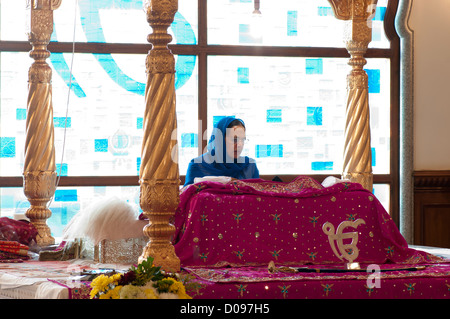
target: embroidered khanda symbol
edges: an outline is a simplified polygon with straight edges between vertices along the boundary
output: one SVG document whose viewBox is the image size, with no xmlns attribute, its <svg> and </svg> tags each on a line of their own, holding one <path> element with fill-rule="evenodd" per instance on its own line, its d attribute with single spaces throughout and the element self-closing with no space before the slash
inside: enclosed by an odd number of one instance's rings
<svg viewBox="0 0 450 319">
<path fill-rule="evenodd" d="M 328 235 L 328 239 L 331 247 L 335 255 L 341 260 L 346 259 L 350 265 L 358 256 L 359 254 L 359 249 L 357 248 L 358 238 L 358 233 L 356 232 L 343 233 L 343 230 L 348 227 L 355 228 L 355 229 L 361 224 L 365 224 L 365 221 L 362 219 L 358 219 L 354 221 L 344 221 L 340 223 L 336 231 L 333 225 L 329 222 L 325 223 L 322 228 L 325 234 Z M 351 239 L 351 243 L 344 244 L 344 240 L 349 240 L 347 239 Z M 336 241 L 336 244 L 333 242 Z"/>
</svg>

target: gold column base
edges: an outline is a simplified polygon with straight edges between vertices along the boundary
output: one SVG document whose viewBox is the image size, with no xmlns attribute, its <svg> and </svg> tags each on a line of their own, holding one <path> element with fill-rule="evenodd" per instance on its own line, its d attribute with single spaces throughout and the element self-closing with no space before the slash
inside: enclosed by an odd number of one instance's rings
<svg viewBox="0 0 450 319">
<path fill-rule="evenodd" d="M 46 223 L 46 220 L 51 217 L 52 213 L 48 208 L 39 207 L 31 206 L 25 213 L 26 216 L 34 226 L 37 229 L 38 233 L 36 237 L 36 242 L 38 246 L 42 247 L 49 246 L 55 244 L 55 239 L 51 235 L 51 231 L 49 227 Z"/>
<path fill-rule="evenodd" d="M 364 188 L 370 191 L 372 191 L 373 187 L 373 173 L 371 172 L 367 173 L 363 173 L 347 172 L 342 174 L 342 179 L 347 179 L 353 182 L 361 184 Z"/>
<path fill-rule="evenodd" d="M 55 240 L 51 235 L 51 231 L 45 221 L 52 216 L 52 212 L 47 208 L 47 204 L 51 199 L 54 194 L 56 187 L 56 180 L 57 174 L 53 171 L 47 171 L 43 172 L 28 172 L 24 173 L 24 192 L 30 203 L 31 207 L 26 211 L 25 215 L 35 227 L 38 232 L 36 239 L 36 244 L 42 247 L 55 244 Z"/>
<path fill-rule="evenodd" d="M 175 233 L 175 226 L 170 223 L 170 220 L 173 216 L 179 201 L 179 181 L 163 180 L 156 181 L 154 180 L 140 180 L 141 187 L 140 204 L 144 214 L 149 220 L 149 224 L 145 226 L 143 232 L 149 239 L 149 241 L 143 250 L 143 252 L 138 261 L 139 263 L 151 256 L 156 266 L 160 266 L 164 271 L 176 272 L 180 271 L 180 261 L 176 254 L 170 238 Z"/>
<path fill-rule="evenodd" d="M 153 263 L 157 266 L 161 266 L 162 269 L 168 272 L 179 272 L 181 268 L 180 260 L 176 255 L 175 250 L 172 244 L 162 244 L 154 243 L 150 240 L 144 248 L 142 254 L 138 260 L 138 264 L 145 260 L 149 257 L 153 257 Z M 145 233 L 145 227 L 144 230 Z"/>
</svg>

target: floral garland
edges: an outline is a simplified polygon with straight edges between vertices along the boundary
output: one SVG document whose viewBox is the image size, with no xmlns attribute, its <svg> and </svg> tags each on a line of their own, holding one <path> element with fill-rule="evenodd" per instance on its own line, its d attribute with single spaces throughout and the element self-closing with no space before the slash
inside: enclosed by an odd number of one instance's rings
<svg viewBox="0 0 450 319">
<path fill-rule="evenodd" d="M 178 274 L 165 273 L 161 268 L 153 265 L 153 258 L 149 257 L 148 259 L 141 262 L 137 267 L 133 266 L 125 273 L 114 273 L 110 276 L 102 274 L 93 279 L 90 285 L 91 286 L 90 299 L 192 299 L 186 292 L 185 286 L 182 280 Z"/>
</svg>

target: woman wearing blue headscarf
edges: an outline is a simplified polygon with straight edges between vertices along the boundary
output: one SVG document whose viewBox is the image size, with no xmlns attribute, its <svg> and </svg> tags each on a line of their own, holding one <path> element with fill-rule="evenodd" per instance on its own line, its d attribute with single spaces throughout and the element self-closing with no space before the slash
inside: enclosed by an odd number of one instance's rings
<svg viewBox="0 0 450 319">
<path fill-rule="evenodd" d="M 214 126 L 211 137 L 207 146 L 207 152 L 198 157 L 191 160 L 188 167 L 184 186 L 194 183 L 195 177 L 216 176 L 227 176 L 238 179 L 244 179 L 259 178 L 259 172 L 254 160 L 246 156 L 240 156 L 245 142 L 245 125 L 242 120 L 231 117 L 224 117 Z"/>
</svg>

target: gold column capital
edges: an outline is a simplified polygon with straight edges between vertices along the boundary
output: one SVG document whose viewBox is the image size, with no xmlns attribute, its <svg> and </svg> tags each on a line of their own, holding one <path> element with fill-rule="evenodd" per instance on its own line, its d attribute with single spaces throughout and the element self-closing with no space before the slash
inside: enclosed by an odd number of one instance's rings
<svg viewBox="0 0 450 319">
<path fill-rule="evenodd" d="M 27 0 L 27 9 L 28 7 L 34 10 L 54 10 L 58 9 L 62 2 L 62 0 Z"/>
<path fill-rule="evenodd" d="M 144 5 L 144 9 L 146 13 L 147 20 L 152 27 L 159 25 L 165 25 L 170 26 L 174 19 L 175 14 L 178 10 L 178 0 L 163 0 L 165 1 L 157 0 L 145 0 Z"/>
<path fill-rule="evenodd" d="M 30 42 L 44 42 L 48 43 L 50 39 L 51 34 L 53 31 L 53 10 L 56 10 L 60 5 L 62 1 L 60 0 L 28 0 L 27 5 L 27 10 L 30 10 L 31 15 L 30 28 L 28 35 Z"/>
<path fill-rule="evenodd" d="M 355 46 L 360 50 L 366 51 L 368 45 L 371 41 L 372 31 L 372 19 L 376 11 L 377 0 L 328 0 L 332 7 L 334 14 L 337 19 L 346 21 L 346 26 L 344 36 L 344 40 L 348 47 L 351 42 L 351 46 Z"/>
<path fill-rule="evenodd" d="M 30 10 L 30 17 L 28 35 L 28 39 L 33 48 L 30 52 L 30 57 L 34 59 L 35 61 L 29 71 L 29 82 L 34 83 L 50 83 L 52 74 L 51 68 L 47 64 L 45 61 L 50 56 L 50 52 L 47 50 L 47 46 L 50 41 L 53 30 L 53 10 L 57 9 L 61 4 L 61 0 L 29 0 L 27 3 L 27 10 Z"/>
<path fill-rule="evenodd" d="M 172 52 L 168 49 L 168 45 L 172 40 L 172 36 L 166 32 L 173 21 L 178 8 L 178 0 L 169 0 L 165 1 L 155 0 L 147 0 L 144 5 L 144 9 L 147 17 L 147 21 L 153 29 L 152 33 L 148 35 L 147 39 L 152 45 L 152 49 L 149 53 L 146 60 L 146 72 L 154 74 L 161 73 L 166 74 L 171 73 L 175 73 L 175 60 Z"/>
<path fill-rule="evenodd" d="M 378 0 L 328 0 L 333 10 L 335 17 L 340 20 L 351 20 L 355 21 L 358 20 L 362 20 L 367 21 L 372 17 L 375 12 Z"/>
</svg>

